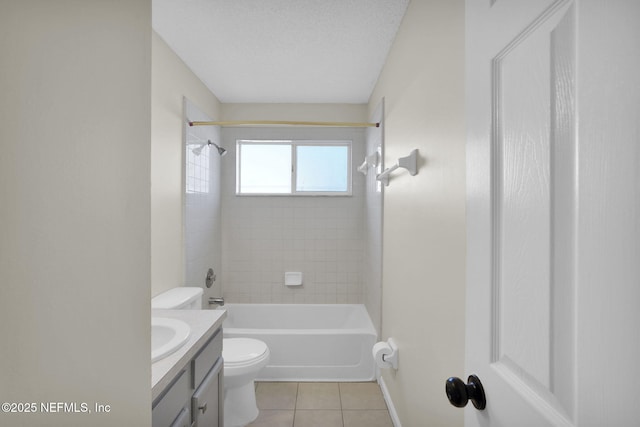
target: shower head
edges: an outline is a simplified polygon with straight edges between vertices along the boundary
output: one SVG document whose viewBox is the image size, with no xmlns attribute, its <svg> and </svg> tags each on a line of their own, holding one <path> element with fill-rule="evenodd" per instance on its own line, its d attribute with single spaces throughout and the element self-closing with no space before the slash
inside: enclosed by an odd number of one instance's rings
<svg viewBox="0 0 640 427">
<path fill-rule="evenodd" d="M 196 156 L 200 156 L 204 147 L 208 144 L 205 143 L 203 143 L 199 145 L 191 150 L 194 155 Z"/>
<path fill-rule="evenodd" d="M 212 145 L 217 149 L 218 153 L 220 156 L 224 156 L 226 154 L 227 150 L 221 147 L 209 140 L 207 141 L 208 145 Z"/>
</svg>

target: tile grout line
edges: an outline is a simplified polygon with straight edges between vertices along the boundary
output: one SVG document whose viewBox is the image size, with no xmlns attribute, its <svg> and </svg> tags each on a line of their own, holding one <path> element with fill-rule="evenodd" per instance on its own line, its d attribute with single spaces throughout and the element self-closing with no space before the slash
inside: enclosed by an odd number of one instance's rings
<svg viewBox="0 0 640 427">
<path fill-rule="evenodd" d="M 346 383 L 336 382 L 332 382 L 334 386 L 338 387 L 339 407 L 333 410 L 340 410 L 340 426 L 344 427 L 349 424 L 346 423 L 345 411 L 365 412 L 369 412 L 373 411 L 382 413 L 385 412 L 391 419 L 392 425 L 396 425 L 392 416 L 387 403 L 384 399 L 384 393 L 380 384 L 376 384 L 380 389 L 384 403 L 384 408 L 378 407 L 366 409 L 364 407 L 361 409 L 357 409 L 353 408 L 345 409 L 342 394 L 343 388 L 345 388 L 346 397 L 352 396 L 349 394 L 355 390 L 344 385 Z M 297 417 L 297 411 L 302 410 L 299 406 L 300 390 L 301 382 L 294 382 L 296 389 L 294 393 L 294 405 L 291 424 L 287 424 L 288 427 L 295 427 L 297 420 L 304 421 L 304 417 L 301 419 Z M 314 409 L 310 408 L 311 411 L 316 410 L 321 411 L 321 408 Z M 256 384 L 256 390 L 260 389 L 260 385 Z M 282 410 L 287 410 L 283 407 L 278 407 Z M 325 410 L 332 410 L 328 406 Z M 367 394 L 365 390 L 360 390 Z"/>
<path fill-rule="evenodd" d="M 298 381 L 296 384 L 296 396 L 294 406 L 293 420 L 292 427 L 295 427 L 295 424 L 298 407 L 299 389 L 300 384 Z"/>
<path fill-rule="evenodd" d="M 340 383 L 337 383 L 338 387 L 339 396 L 340 406 L 341 415 L 342 427 L 344 427 L 345 422 L 344 418 L 344 414 L 342 400 Z"/>
</svg>

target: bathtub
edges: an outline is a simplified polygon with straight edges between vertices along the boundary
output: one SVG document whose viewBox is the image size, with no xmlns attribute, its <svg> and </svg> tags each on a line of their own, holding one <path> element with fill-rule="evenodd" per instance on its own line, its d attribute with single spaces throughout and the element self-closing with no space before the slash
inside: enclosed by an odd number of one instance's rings
<svg viewBox="0 0 640 427">
<path fill-rule="evenodd" d="M 227 310 L 227 316 L 223 324 L 223 333 L 225 338 L 242 337 L 256 338 L 265 342 L 271 351 L 270 363 L 262 370 L 257 379 L 264 381 L 369 381 L 375 379 L 375 366 L 371 352 L 372 348 L 376 341 L 377 334 L 364 305 L 352 304 L 226 304 L 223 308 Z"/>
</svg>

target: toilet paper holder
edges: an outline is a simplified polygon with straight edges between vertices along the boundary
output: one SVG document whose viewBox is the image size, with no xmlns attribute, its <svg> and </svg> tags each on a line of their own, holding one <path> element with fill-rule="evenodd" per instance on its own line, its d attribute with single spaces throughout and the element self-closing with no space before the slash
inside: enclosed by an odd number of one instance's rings
<svg viewBox="0 0 640 427">
<path fill-rule="evenodd" d="M 380 368 L 386 368 L 391 367 L 394 369 L 398 369 L 398 347 L 393 338 L 389 338 L 386 342 L 380 342 L 375 344 L 373 351 L 374 355 L 374 359 Z M 377 359 L 377 351 L 381 352 L 380 359 Z"/>
<path fill-rule="evenodd" d="M 383 361 L 391 363 L 392 367 L 395 369 L 399 368 L 398 367 L 398 347 L 393 338 L 389 338 L 387 342 L 391 348 L 393 353 L 389 354 L 383 354 L 382 359 L 384 360 Z"/>
</svg>

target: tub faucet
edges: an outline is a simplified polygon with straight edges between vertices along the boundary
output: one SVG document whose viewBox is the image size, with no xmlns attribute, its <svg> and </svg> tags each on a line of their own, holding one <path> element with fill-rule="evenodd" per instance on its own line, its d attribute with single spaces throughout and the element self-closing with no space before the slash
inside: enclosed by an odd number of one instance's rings
<svg viewBox="0 0 640 427">
<path fill-rule="evenodd" d="M 208 301 L 209 305 L 213 305 L 224 306 L 225 302 L 223 297 L 210 297 Z"/>
</svg>

